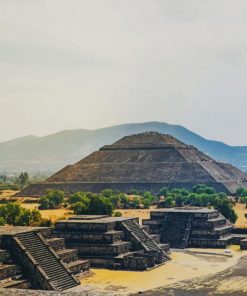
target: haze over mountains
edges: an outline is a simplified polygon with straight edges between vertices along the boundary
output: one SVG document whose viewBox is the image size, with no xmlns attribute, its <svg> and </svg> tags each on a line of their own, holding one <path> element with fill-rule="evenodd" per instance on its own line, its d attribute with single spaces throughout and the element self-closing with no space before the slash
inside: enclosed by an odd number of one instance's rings
<svg viewBox="0 0 247 296">
<path fill-rule="evenodd" d="M 156 122 L 146 122 L 148 123 L 125 124 L 108 127 L 95 130 L 77 129 L 79 130 L 67 130 L 43 137 L 28 136 L 0 143 L 0 173 L 17 173 L 21 171 L 26 171 L 32 174 L 39 172 L 43 172 L 51 174 L 68 164 L 72 164 L 104 145 L 112 143 L 124 136 L 145 131 L 155 131 L 174 136 L 181 141 L 196 147 L 216 160 L 230 163 L 244 171 L 247 171 L 247 146 L 232 146 L 216 141 L 208 140 L 182 126 Z"/>
</svg>

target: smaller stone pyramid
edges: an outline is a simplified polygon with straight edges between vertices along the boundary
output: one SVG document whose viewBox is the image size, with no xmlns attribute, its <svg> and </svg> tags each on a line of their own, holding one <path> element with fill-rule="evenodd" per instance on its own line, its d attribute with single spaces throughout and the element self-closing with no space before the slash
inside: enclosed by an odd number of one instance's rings
<svg viewBox="0 0 247 296">
<path fill-rule="evenodd" d="M 247 186 L 247 175 L 231 165 L 217 162 L 194 147 L 183 143 L 171 136 L 154 132 L 146 132 L 125 137 L 111 145 L 107 145 L 83 159 L 73 165 L 69 165 L 64 168 L 49 178 L 43 183 L 32 185 L 20 193 L 20 196 L 27 196 L 42 195 L 47 188 L 55 188 L 64 190 L 67 194 L 78 191 L 85 191 L 98 192 L 103 189 L 110 188 L 125 192 L 134 188 L 140 190 L 147 190 L 157 193 L 162 187 L 191 189 L 194 185 L 203 183 L 213 187 L 218 191 L 222 191 L 231 194 L 235 193 L 236 189 L 242 186 Z"/>
</svg>

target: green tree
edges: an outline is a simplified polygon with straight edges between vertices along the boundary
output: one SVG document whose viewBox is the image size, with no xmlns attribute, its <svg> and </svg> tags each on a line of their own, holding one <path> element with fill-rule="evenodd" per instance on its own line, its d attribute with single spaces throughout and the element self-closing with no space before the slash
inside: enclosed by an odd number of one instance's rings
<svg viewBox="0 0 247 296">
<path fill-rule="evenodd" d="M 236 192 L 237 196 L 240 197 L 247 197 L 247 188 L 246 188 L 240 187 L 242 188 L 238 188 Z"/>
<path fill-rule="evenodd" d="M 105 189 L 101 191 L 100 194 L 105 197 L 110 198 L 110 197 L 115 195 L 114 191 L 111 189 Z"/>
<path fill-rule="evenodd" d="M 139 195 L 139 191 L 136 189 L 130 189 L 128 193 L 131 195 Z"/>
<path fill-rule="evenodd" d="M 41 218 L 39 211 L 35 210 L 30 210 L 22 208 L 19 204 L 15 203 L 7 203 L 9 204 L 0 205 L 0 215 L 2 222 L 2 223 L 17 226 L 28 226 L 32 224 L 34 222 L 40 222 Z"/>
<path fill-rule="evenodd" d="M 143 199 L 146 199 L 150 201 L 150 203 L 154 201 L 155 197 L 154 196 L 151 192 L 147 191 L 145 191 L 142 195 Z"/>
<path fill-rule="evenodd" d="M 41 197 L 39 201 L 40 204 L 39 209 L 53 209 L 57 208 L 64 202 L 64 198 L 65 196 L 64 192 L 60 190 L 56 190 L 48 189 L 46 192 L 45 196 Z"/>
<path fill-rule="evenodd" d="M 120 199 L 120 203 L 124 208 L 129 204 L 129 200 L 127 195 L 123 193 L 119 193 L 118 195 Z"/>
<path fill-rule="evenodd" d="M 79 215 L 84 215 L 89 214 L 88 211 L 88 206 L 82 202 L 77 202 L 73 204 L 72 207 L 71 207 L 74 212 L 74 214 Z"/>
<path fill-rule="evenodd" d="M 117 211 L 113 213 L 115 214 L 112 216 L 117 217 L 121 217 L 122 216 L 121 212 Z"/>
<path fill-rule="evenodd" d="M 134 197 L 133 201 L 132 202 L 133 208 L 139 208 L 140 206 L 140 204 L 141 202 L 139 197 Z"/>
<path fill-rule="evenodd" d="M 151 201 L 148 199 L 144 199 L 142 198 L 141 202 L 143 205 L 145 209 L 149 209 L 151 204 Z"/>
<path fill-rule="evenodd" d="M 0 217 L 0 226 L 4 226 L 5 225 L 5 221 L 3 217 Z"/>
<path fill-rule="evenodd" d="M 71 204 L 75 204 L 76 202 L 80 202 L 89 203 L 89 198 L 87 197 L 87 193 L 83 192 L 77 192 L 75 193 L 71 195 L 70 195 L 69 199 L 69 203 Z"/>
<path fill-rule="evenodd" d="M 164 187 L 160 189 L 158 195 L 159 196 L 166 196 L 169 191 L 167 187 Z"/>
<path fill-rule="evenodd" d="M 174 200 L 172 196 L 168 196 L 167 199 L 166 197 L 163 203 L 165 207 L 170 207 L 174 205 Z"/>
<path fill-rule="evenodd" d="M 94 194 L 90 194 L 90 198 L 88 198 L 89 203 L 85 203 L 81 201 L 77 202 L 71 206 L 75 214 L 80 215 L 86 215 L 84 214 L 91 215 L 107 215 L 111 216 L 113 212 L 114 208 L 114 207 L 110 200 L 104 196 L 99 194 L 100 195 Z"/>
<path fill-rule="evenodd" d="M 88 210 L 90 214 L 101 215 L 107 215 L 111 216 L 113 211 L 114 207 L 110 200 L 107 198 L 101 195 L 94 195 L 90 200 Z"/>
<path fill-rule="evenodd" d="M 50 203 L 49 199 L 45 196 L 42 196 L 39 200 L 39 205 L 40 203 L 39 209 L 49 209 L 50 207 Z"/>
<path fill-rule="evenodd" d="M 29 184 L 29 177 L 27 172 L 21 172 L 21 173 L 17 179 L 16 181 L 16 185 L 17 183 L 20 187 L 22 189 Z"/>
</svg>

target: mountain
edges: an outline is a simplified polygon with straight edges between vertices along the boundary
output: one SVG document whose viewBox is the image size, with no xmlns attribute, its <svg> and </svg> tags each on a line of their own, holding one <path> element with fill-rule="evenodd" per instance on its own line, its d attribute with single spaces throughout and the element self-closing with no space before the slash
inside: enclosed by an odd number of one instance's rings
<svg viewBox="0 0 247 296">
<path fill-rule="evenodd" d="M 169 134 L 183 142 L 194 146 L 206 154 L 219 161 L 229 163 L 239 168 L 244 171 L 247 171 L 247 146 L 232 146 L 216 141 L 208 140 L 189 130 L 182 126 L 156 122 L 149 122 L 145 123 L 126 124 L 93 130 L 88 130 L 84 129 L 63 131 L 50 135 L 42 137 L 30 136 L 20 138 L 0 143 L 0 173 L 14 173 L 22 171 L 26 171 L 30 173 L 43 172 L 51 174 L 69 164 L 72 164 L 94 151 L 107 144 L 112 143 L 125 136 L 133 134 L 140 133 L 147 131 L 154 131 L 165 134 Z"/>
<path fill-rule="evenodd" d="M 217 191 L 229 194 L 234 194 L 238 188 L 247 186 L 247 174 L 228 164 L 217 162 L 191 145 L 186 144 L 169 135 L 153 132 L 146 132 L 123 137 L 113 144 L 107 145 L 92 153 L 75 164 L 66 166 L 57 172 L 45 181 L 36 184 L 32 184 L 19 193 L 18 196 L 42 196 L 45 192 L 47 188 L 62 190 L 68 195 L 72 194 L 79 191 L 88 192 L 99 192 L 104 189 L 110 188 L 122 192 L 127 192 L 134 188 L 143 191 L 149 191 L 157 194 L 160 189 L 164 187 L 173 188 L 186 188 L 191 190 L 196 184 L 205 184 L 213 188 Z"/>
</svg>

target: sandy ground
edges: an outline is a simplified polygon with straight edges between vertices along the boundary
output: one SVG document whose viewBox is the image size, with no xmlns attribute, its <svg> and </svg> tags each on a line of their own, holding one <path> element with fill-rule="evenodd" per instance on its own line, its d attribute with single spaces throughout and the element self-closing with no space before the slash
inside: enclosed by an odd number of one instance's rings
<svg viewBox="0 0 247 296">
<path fill-rule="evenodd" d="M 102 269 L 91 269 L 91 275 L 81 280 L 82 285 L 89 285 L 98 291 L 108 291 L 109 295 L 128 295 L 155 289 L 160 287 L 164 288 L 181 282 L 214 275 L 235 266 L 242 256 L 247 255 L 247 251 L 240 251 L 238 247 L 232 247 L 232 257 L 226 256 L 224 254 L 225 250 L 199 249 L 189 249 L 185 251 L 172 251 L 171 256 L 172 260 L 166 264 L 152 270 L 143 272 L 117 271 Z M 243 278 L 241 277 L 242 286 L 247 290 L 247 281 L 243 282 Z M 220 289 L 225 289 L 225 283 Z M 156 295 L 167 295 L 165 293 Z M 152 293 L 147 295 L 153 295 Z M 207 254 L 208 252 L 212 254 Z"/>
<path fill-rule="evenodd" d="M 222 271 L 212 275 L 207 276 L 203 276 L 195 279 L 184 281 L 179 282 L 172 285 L 163 286 L 163 287 L 147 291 L 142 294 L 148 296 L 162 296 L 166 295 L 181 296 L 206 296 L 204 295 L 218 296 L 222 295 L 227 296 L 247 296 L 247 257 L 246 255 L 237 262 L 238 263 Z"/>
<path fill-rule="evenodd" d="M 19 191 L 7 190 L 2 190 L 0 193 L 0 198 L 9 198 L 18 192 Z"/>
<path fill-rule="evenodd" d="M 129 210 L 123 209 L 117 209 L 117 211 L 121 213 L 123 217 L 127 217 L 130 218 L 135 217 L 139 217 L 139 222 L 142 223 L 142 220 L 145 219 L 149 219 L 150 217 L 150 211 L 156 208 L 156 206 L 151 206 L 150 209 L 127 209 Z"/>
<path fill-rule="evenodd" d="M 247 217 L 246 219 L 244 215 L 247 213 L 247 209 L 245 205 L 246 204 L 236 204 L 234 208 L 234 209 L 236 212 L 238 216 L 238 219 L 235 224 L 238 227 L 247 227 Z"/>
</svg>

